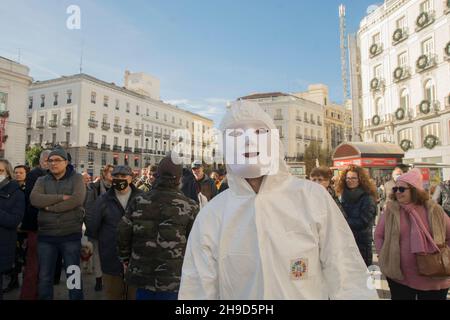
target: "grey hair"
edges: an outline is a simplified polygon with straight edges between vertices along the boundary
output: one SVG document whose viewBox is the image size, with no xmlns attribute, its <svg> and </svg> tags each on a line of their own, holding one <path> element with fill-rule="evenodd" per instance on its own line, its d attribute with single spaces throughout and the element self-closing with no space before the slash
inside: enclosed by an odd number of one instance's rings
<svg viewBox="0 0 450 320">
<path fill-rule="evenodd" d="M 13 169 L 9 161 L 5 159 L 0 159 L 0 163 L 2 163 L 4 164 L 6 173 L 9 179 L 12 179 L 13 177 Z"/>
</svg>

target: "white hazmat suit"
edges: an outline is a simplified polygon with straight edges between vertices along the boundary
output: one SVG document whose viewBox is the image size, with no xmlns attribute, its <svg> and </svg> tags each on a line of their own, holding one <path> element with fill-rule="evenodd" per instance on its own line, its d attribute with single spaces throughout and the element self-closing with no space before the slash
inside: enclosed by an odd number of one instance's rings
<svg viewBox="0 0 450 320">
<path fill-rule="evenodd" d="M 195 221 L 189 237 L 183 265 L 179 299 L 226 299 L 230 300 L 291 299 L 377 299 L 377 292 L 368 288 L 369 274 L 357 247 L 352 233 L 336 204 L 325 189 L 317 184 L 291 176 L 283 159 L 283 151 L 280 143 L 278 170 L 276 174 L 265 176 L 259 191 L 255 193 L 247 181 L 236 174 L 227 166 L 229 189 L 215 197 L 200 212 Z M 231 106 L 220 125 L 222 131 L 242 122 L 260 120 L 270 129 L 276 129 L 272 120 L 257 104 L 246 101 L 238 101 Z"/>
</svg>

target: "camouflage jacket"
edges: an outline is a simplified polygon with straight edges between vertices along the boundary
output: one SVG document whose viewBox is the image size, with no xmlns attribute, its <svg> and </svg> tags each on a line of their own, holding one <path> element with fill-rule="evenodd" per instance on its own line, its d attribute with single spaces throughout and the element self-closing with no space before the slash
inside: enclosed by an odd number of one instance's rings
<svg viewBox="0 0 450 320">
<path fill-rule="evenodd" d="M 198 205 L 192 200 L 186 197 L 173 185 L 162 179 L 151 191 L 135 198 L 130 206 L 130 210 L 123 217 L 118 226 L 118 247 L 119 257 L 123 262 L 128 260 L 128 269 L 125 276 L 125 280 L 129 285 L 139 288 L 144 288 L 151 291 L 157 291 L 178 292 L 181 278 L 181 273 L 185 250 L 189 233 L 199 209 Z"/>
</svg>

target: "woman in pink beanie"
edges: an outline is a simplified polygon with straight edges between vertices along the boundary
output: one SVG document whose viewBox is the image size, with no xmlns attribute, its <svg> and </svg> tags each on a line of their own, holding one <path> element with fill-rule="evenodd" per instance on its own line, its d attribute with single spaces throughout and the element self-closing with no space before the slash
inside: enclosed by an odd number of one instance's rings
<svg viewBox="0 0 450 320">
<path fill-rule="evenodd" d="M 375 232 L 375 243 L 377 252 L 379 256 L 379 265 L 382 272 L 387 277 L 392 300 L 445 300 L 450 286 L 450 278 L 437 279 L 420 275 L 417 267 L 416 254 L 422 254 L 433 253 L 439 250 L 438 245 L 450 244 L 450 219 L 439 205 L 429 198 L 428 193 L 424 190 L 421 171 L 417 169 L 413 169 L 399 177 L 393 190 L 391 197 L 387 203 L 385 212 L 381 217 Z"/>
</svg>

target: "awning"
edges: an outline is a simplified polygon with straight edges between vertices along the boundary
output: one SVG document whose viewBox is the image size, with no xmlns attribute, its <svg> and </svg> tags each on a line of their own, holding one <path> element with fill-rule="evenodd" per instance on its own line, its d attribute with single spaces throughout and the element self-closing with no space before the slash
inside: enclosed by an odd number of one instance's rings
<svg viewBox="0 0 450 320">
<path fill-rule="evenodd" d="M 353 142 L 346 142 L 339 145 L 335 150 L 332 156 L 333 160 L 343 159 L 360 158 L 393 158 L 400 159 L 404 157 L 404 152 L 399 146 L 395 144 L 383 143 L 375 143 Z"/>
</svg>

